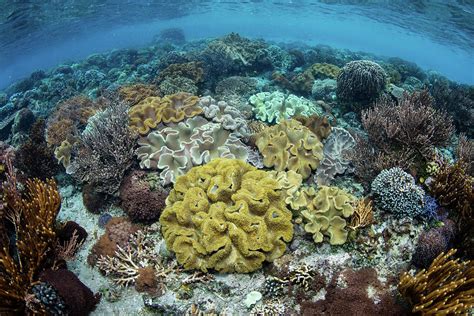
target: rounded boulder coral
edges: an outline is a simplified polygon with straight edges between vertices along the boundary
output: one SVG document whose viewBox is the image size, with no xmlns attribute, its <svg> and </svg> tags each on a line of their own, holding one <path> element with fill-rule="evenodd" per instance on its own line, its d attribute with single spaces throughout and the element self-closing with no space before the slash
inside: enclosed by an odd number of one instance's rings
<svg viewBox="0 0 474 316">
<path fill-rule="evenodd" d="M 400 168 L 394 166 L 394 168 L 383 170 L 374 180 L 371 185 L 372 192 L 375 198 L 376 206 L 382 210 L 391 213 L 400 218 L 406 217 L 413 218 L 424 214 L 424 201 L 425 193 L 422 188 L 416 185 L 413 177 L 409 174 L 405 172 Z"/>
<path fill-rule="evenodd" d="M 225 273 L 248 273 L 259 269 L 264 261 L 272 261 L 284 254 L 286 243 L 293 238 L 292 214 L 285 206 L 285 196 L 276 180 L 267 172 L 259 170 L 240 160 L 218 158 L 205 165 L 192 168 L 187 174 L 179 177 L 167 200 L 167 205 L 160 218 L 163 234 L 168 249 L 176 253 L 177 261 L 187 269 L 198 269 L 205 272 L 212 269 Z"/>
<path fill-rule="evenodd" d="M 385 87 L 386 81 L 386 74 L 382 67 L 376 63 L 368 60 L 357 60 L 348 63 L 343 67 L 337 79 L 337 96 L 340 101 L 349 102 L 363 102 L 368 103 L 376 99 Z"/>
</svg>

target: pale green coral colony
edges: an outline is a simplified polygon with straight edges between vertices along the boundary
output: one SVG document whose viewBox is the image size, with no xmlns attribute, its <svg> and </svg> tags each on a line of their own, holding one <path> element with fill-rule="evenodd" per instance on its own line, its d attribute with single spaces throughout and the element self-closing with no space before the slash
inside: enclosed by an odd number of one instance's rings
<svg viewBox="0 0 474 316">
<path fill-rule="evenodd" d="M 262 121 L 272 123 L 279 123 L 281 120 L 288 119 L 296 115 L 300 115 L 309 116 L 315 114 L 322 115 L 322 110 L 311 101 L 302 97 L 291 94 L 288 95 L 281 92 L 276 91 L 274 92 L 263 92 L 252 95 L 249 99 L 249 103 L 253 105 L 254 112 L 256 118 Z"/>
</svg>

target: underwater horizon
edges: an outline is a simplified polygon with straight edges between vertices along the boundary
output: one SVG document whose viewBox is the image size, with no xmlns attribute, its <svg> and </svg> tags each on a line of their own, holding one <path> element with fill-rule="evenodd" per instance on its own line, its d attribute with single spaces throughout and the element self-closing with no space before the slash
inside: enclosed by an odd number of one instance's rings
<svg viewBox="0 0 474 316">
<path fill-rule="evenodd" d="M 5 1 L 0 2 L 0 168 L 0 316 L 29 315 L 184 315 L 189 316 L 240 315 L 265 316 L 288 315 L 474 315 L 474 3 L 468 0 L 444 1 L 371 0 L 123 1 Z"/>
</svg>

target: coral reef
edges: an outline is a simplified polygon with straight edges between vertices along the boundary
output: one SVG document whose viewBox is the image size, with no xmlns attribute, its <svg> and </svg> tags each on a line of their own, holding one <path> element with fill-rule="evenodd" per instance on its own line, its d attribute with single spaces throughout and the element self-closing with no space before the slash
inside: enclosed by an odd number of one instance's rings
<svg viewBox="0 0 474 316">
<path fill-rule="evenodd" d="M 347 130 L 338 127 L 334 127 L 331 132 L 324 145 L 323 152 L 324 156 L 317 170 L 316 177 L 317 183 L 321 185 L 327 185 L 333 181 L 335 176 L 339 174 L 343 174 L 348 171 L 351 171 L 350 161 L 348 159 L 352 152 L 355 145 L 355 141 L 351 134 Z"/>
<path fill-rule="evenodd" d="M 266 167 L 273 167 L 276 171 L 292 170 L 302 175 L 304 179 L 308 178 L 313 170 L 318 167 L 323 156 L 323 145 L 316 136 L 307 128 L 297 121 L 293 120 L 285 120 L 274 126 L 266 128 L 259 134 L 256 142 L 256 146 L 262 154 L 264 158 L 263 162 Z"/>
<path fill-rule="evenodd" d="M 438 227 L 435 227 L 421 233 L 418 239 L 417 245 L 412 257 L 412 261 L 415 266 L 426 269 L 438 255 L 449 250 L 449 247 L 455 235 L 455 223 L 451 220 L 447 219 L 442 222 L 442 226 Z"/>
<path fill-rule="evenodd" d="M 307 206 L 308 210 L 303 210 L 301 213 L 307 222 L 304 227 L 305 231 L 312 234 L 314 242 L 319 243 L 323 241 L 324 235 L 328 236 L 331 245 L 338 245 L 343 244 L 347 241 L 348 231 L 346 228 L 347 224 L 346 220 L 354 213 L 354 208 L 352 204 L 355 200 L 354 196 L 336 187 L 321 186 L 319 190 L 309 195 L 311 198 Z"/>
<path fill-rule="evenodd" d="M 347 63 L 342 69 L 337 78 L 337 97 L 341 102 L 354 103 L 360 103 L 367 104 L 375 100 L 384 89 L 386 82 L 386 75 L 384 70 L 377 63 L 367 60 L 358 60 Z"/>
<path fill-rule="evenodd" d="M 398 167 L 384 170 L 373 180 L 371 187 L 372 193 L 374 194 L 376 206 L 383 211 L 391 213 L 398 217 L 405 217 L 412 218 L 420 216 L 424 213 L 424 201 L 425 193 L 422 188 L 416 185 L 413 177 Z"/>
<path fill-rule="evenodd" d="M 158 97 L 149 97 L 131 108 L 129 112 L 130 122 L 130 127 L 142 135 L 148 134 L 150 130 L 156 128 L 159 123 L 175 123 L 202 113 L 202 109 L 198 106 L 199 98 L 188 93 L 181 92 L 172 95 L 168 95 L 162 98 Z"/>
<path fill-rule="evenodd" d="M 158 85 L 167 79 L 174 78 L 174 79 L 179 77 L 184 78 L 190 79 L 195 84 L 202 82 L 204 72 L 202 67 L 202 63 L 198 62 L 187 62 L 189 63 L 175 64 L 171 64 L 165 69 L 160 72 L 154 82 Z"/>
<path fill-rule="evenodd" d="M 121 201 L 121 206 L 127 214 L 133 221 L 146 222 L 157 220 L 165 206 L 165 202 L 168 192 L 161 187 L 152 188 L 147 179 L 147 174 L 142 171 L 133 171 L 123 179 L 119 192 L 119 194 Z"/>
<path fill-rule="evenodd" d="M 109 194 L 114 194 L 118 189 L 121 181 L 126 171 L 130 166 L 133 160 L 135 141 L 136 137 L 130 130 L 128 126 L 129 122 L 128 117 L 128 104 L 117 101 L 112 101 L 110 105 L 103 111 L 96 114 L 89 122 L 78 141 L 74 144 L 73 151 L 75 153 L 67 172 L 83 182 L 93 184 L 97 191 Z"/>
<path fill-rule="evenodd" d="M 280 189 L 284 190 L 286 195 L 285 202 L 291 209 L 296 211 L 302 208 L 307 206 L 306 196 L 301 188 L 303 181 L 303 177 L 299 174 L 294 171 L 290 170 L 291 171 L 273 171 L 269 172 L 274 179 L 279 183 Z"/>
<path fill-rule="evenodd" d="M 292 118 L 298 121 L 304 126 L 308 128 L 317 136 L 319 140 L 323 141 L 325 139 L 330 135 L 332 128 L 330 122 L 326 116 L 321 116 L 314 114 L 308 117 L 297 115 Z"/>
<path fill-rule="evenodd" d="M 278 123 L 283 120 L 288 119 L 296 115 L 309 116 L 313 114 L 322 114 L 322 110 L 319 109 L 316 104 L 304 98 L 291 94 L 287 95 L 281 92 L 275 92 L 271 93 L 267 92 L 262 92 L 249 97 L 249 102 L 253 107 L 256 118 L 265 122 L 272 123 Z"/>
<path fill-rule="evenodd" d="M 401 276 L 398 288 L 400 292 L 408 301 L 413 306 L 412 313 L 421 313 L 425 315 L 448 314 L 468 314 L 474 306 L 474 295 L 473 291 L 474 279 L 474 269 L 472 261 L 460 261 L 460 259 L 450 259 L 457 251 L 453 249 L 446 253 L 442 253 L 434 259 L 430 266 L 427 270 L 422 270 L 413 276 L 405 272 Z"/>
<path fill-rule="evenodd" d="M 163 184 L 175 183 L 177 177 L 187 172 L 191 167 L 209 162 L 214 158 L 220 157 L 241 159 L 246 161 L 248 154 L 247 147 L 241 142 L 237 133 L 229 131 L 223 128 L 221 124 L 211 123 L 201 117 L 194 117 L 178 124 L 172 127 L 171 126 L 158 131 L 151 132 L 147 137 L 142 138 L 138 141 L 139 147 L 136 151 L 137 156 L 140 161 L 141 168 L 160 170 L 160 178 Z"/>
<path fill-rule="evenodd" d="M 223 101 L 218 102 L 210 96 L 200 98 L 199 107 L 203 109 L 203 116 L 209 120 L 215 123 L 220 123 L 224 129 L 234 132 L 238 133 L 241 137 L 245 138 L 250 135 L 250 131 L 247 125 L 247 122 L 244 117 L 239 110 Z"/>
<path fill-rule="evenodd" d="M 80 134 L 87 124 L 88 119 L 103 108 L 103 103 L 99 100 L 95 102 L 85 96 L 76 96 L 60 102 L 57 106 L 55 110 L 48 119 L 46 125 L 46 138 L 49 146 L 60 146 L 63 141 L 67 140 L 72 144 Z"/>
<path fill-rule="evenodd" d="M 160 91 L 154 85 L 146 84 L 134 84 L 128 85 L 121 86 L 118 90 L 119 97 L 120 101 L 128 103 L 131 107 L 139 103 L 145 99 L 149 97 L 156 97 L 161 95 Z"/>
<path fill-rule="evenodd" d="M 28 139 L 18 149 L 15 155 L 15 162 L 17 166 L 27 177 L 43 179 L 54 177 L 58 173 L 59 169 L 54 155 L 54 150 L 48 146 L 44 137 L 45 124 L 44 120 L 40 119 L 35 122 L 31 128 Z"/>
<path fill-rule="evenodd" d="M 23 197 L 18 190 L 16 178 L 11 169 L 7 182 L 2 185 L 2 194 L 4 202 L 5 218 L 13 227 L 10 238 L 2 236 L 0 251 L 0 310 L 9 313 L 15 314 L 27 312 L 29 308 L 26 300 L 32 287 L 37 280 L 38 275 L 44 267 L 47 260 L 56 242 L 56 235 L 54 228 L 56 217 L 59 211 L 61 200 L 55 183 L 52 179 L 45 182 L 38 180 L 28 180 Z M 40 310 L 45 313 L 45 307 Z M 3 220 L 0 224 L 4 225 Z"/>
<path fill-rule="evenodd" d="M 168 205 L 163 212 L 160 219 L 163 234 L 168 249 L 176 253 L 177 261 L 187 269 L 199 269 L 205 272 L 211 269 L 226 273 L 234 272 L 247 273 L 259 269 L 264 261 L 272 261 L 282 255 L 286 247 L 285 242 L 289 242 L 293 236 L 292 215 L 285 205 L 284 196 L 279 189 L 278 183 L 267 173 L 238 160 L 224 159 L 216 159 L 205 165 L 193 168 L 186 175 L 179 177 L 167 200 Z"/>
</svg>

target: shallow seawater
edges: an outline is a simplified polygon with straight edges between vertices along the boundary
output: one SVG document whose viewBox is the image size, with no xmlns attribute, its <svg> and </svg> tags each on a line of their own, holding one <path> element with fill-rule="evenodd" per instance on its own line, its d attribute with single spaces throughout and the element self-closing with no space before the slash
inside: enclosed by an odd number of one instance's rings
<svg viewBox="0 0 474 316">
<path fill-rule="evenodd" d="M 3 3 L 0 15 L 0 189 L 0 315 L 404 315 L 469 314 L 474 312 L 474 44 L 474 5 L 468 1 L 173 1 L 93 2 L 83 1 Z"/>
</svg>

